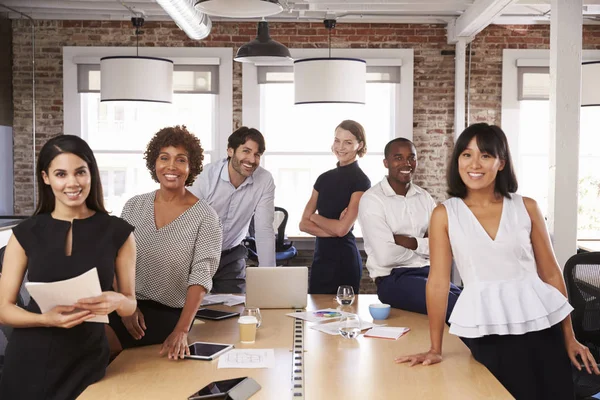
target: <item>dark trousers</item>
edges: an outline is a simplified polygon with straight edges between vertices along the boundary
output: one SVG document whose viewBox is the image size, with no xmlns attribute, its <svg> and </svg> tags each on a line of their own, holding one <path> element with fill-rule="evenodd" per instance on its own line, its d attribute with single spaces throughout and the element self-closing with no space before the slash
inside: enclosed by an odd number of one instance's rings
<svg viewBox="0 0 600 400">
<path fill-rule="evenodd" d="M 213 278 L 213 287 L 210 293 L 246 293 L 246 264 L 245 260 L 247 255 L 247 248 L 241 244 L 232 248 L 222 252 L 219 266 Z"/>
<path fill-rule="evenodd" d="M 427 314 L 426 301 L 426 285 L 430 267 L 427 266 L 418 268 L 394 268 L 389 276 L 376 278 L 378 299 L 383 303 L 388 304 L 392 307 L 422 314 Z M 446 322 L 448 322 L 449 317 L 462 290 L 453 284 L 450 284 L 446 317 Z"/>
<path fill-rule="evenodd" d="M 137 306 L 143 315 L 145 323 L 147 328 L 144 332 L 144 336 L 138 340 L 134 339 L 124 326 L 121 319 L 116 312 L 109 314 L 109 325 L 114 331 L 120 342 L 123 349 L 158 344 L 162 344 L 167 337 L 172 333 L 179 320 L 182 309 L 172 308 L 157 302 L 149 300 L 137 300 Z"/>
<path fill-rule="evenodd" d="M 552 327 L 542 330 L 519 335 L 492 335 L 465 340 L 475 359 L 485 366 L 511 394 L 517 400 L 573 400 L 575 396 L 570 360 L 566 351 L 562 331 L 559 323 Z"/>
</svg>

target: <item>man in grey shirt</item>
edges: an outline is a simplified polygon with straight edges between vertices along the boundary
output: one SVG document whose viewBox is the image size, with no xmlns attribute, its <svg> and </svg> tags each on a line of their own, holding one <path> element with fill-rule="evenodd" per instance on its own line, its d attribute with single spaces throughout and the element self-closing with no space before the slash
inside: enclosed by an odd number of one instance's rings
<svg viewBox="0 0 600 400">
<path fill-rule="evenodd" d="M 220 218 L 223 229 L 223 240 L 220 264 L 213 278 L 212 293 L 245 293 L 246 259 L 247 251 L 242 242 L 248 231 L 250 221 L 254 215 L 255 235 L 260 266 L 276 266 L 275 241 L 273 225 L 274 215 L 274 199 L 275 185 L 271 174 L 260 166 L 260 158 L 266 149 L 263 135 L 255 128 L 241 127 L 231 134 L 228 139 L 227 158 L 208 164 L 189 190 L 197 196 L 205 199 L 216 212 Z"/>
</svg>

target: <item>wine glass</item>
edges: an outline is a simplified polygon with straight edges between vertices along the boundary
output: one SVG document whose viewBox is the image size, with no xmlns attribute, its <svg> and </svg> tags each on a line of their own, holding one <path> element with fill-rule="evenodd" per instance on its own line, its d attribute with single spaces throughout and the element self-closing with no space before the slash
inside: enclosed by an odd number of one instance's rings
<svg viewBox="0 0 600 400">
<path fill-rule="evenodd" d="M 339 325 L 340 323 L 339 332 L 343 338 L 352 339 L 357 338 L 361 331 L 360 326 L 361 326 L 360 319 L 357 314 L 348 314 L 340 319 Z"/>
<path fill-rule="evenodd" d="M 343 306 L 352 305 L 354 301 L 355 297 L 354 291 L 352 286 L 346 285 L 342 285 L 338 287 L 336 301 L 337 299 L 338 304 Z"/>
<path fill-rule="evenodd" d="M 257 326 L 255 327 L 259 328 L 261 326 L 262 320 L 260 309 L 255 307 L 247 307 L 242 311 L 241 316 L 252 316 L 256 318 L 257 320 Z"/>
</svg>

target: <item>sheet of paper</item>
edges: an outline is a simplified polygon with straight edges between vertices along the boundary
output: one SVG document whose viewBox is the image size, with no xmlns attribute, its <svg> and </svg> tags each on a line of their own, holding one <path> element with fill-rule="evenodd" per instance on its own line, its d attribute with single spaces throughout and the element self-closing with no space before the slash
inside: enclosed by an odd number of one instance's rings
<svg viewBox="0 0 600 400">
<path fill-rule="evenodd" d="M 65 305 L 67 306 L 75 304 L 79 299 L 98 296 L 102 294 L 97 269 L 93 268 L 85 273 L 73 278 L 66 280 L 46 283 L 44 282 L 26 282 L 25 286 L 40 308 L 41 312 L 44 313 L 59 305 Z M 88 322 L 94 322 L 109 323 L 108 315 L 100 315 L 85 321 Z"/>
<path fill-rule="evenodd" d="M 372 328 L 363 335 L 366 337 L 371 337 L 378 338 L 391 339 L 396 340 L 410 330 L 409 328 L 405 327 L 389 327 L 376 327 Z"/>
<path fill-rule="evenodd" d="M 332 323 L 320 324 L 311 326 L 310 328 L 330 335 L 339 335 L 339 329 L 342 324 L 342 321 L 331 322 Z M 361 331 L 367 329 L 372 328 L 376 326 L 380 326 L 369 322 L 361 320 L 361 324 L 360 329 Z"/>
<path fill-rule="evenodd" d="M 305 320 L 309 322 L 317 322 L 317 323 L 330 321 L 338 319 L 342 317 L 351 314 L 349 313 L 330 308 L 324 309 L 314 311 L 296 312 L 285 314 L 292 317 L 301 319 Z"/>
<path fill-rule="evenodd" d="M 273 349 L 232 349 L 219 357 L 218 368 L 274 368 L 275 364 L 275 357 Z"/>
<path fill-rule="evenodd" d="M 213 304 L 223 304 L 227 306 L 233 306 L 245 303 L 245 295 L 220 294 L 207 294 L 203 299 L 201 306 L 205 306 Z"/>
</svg>

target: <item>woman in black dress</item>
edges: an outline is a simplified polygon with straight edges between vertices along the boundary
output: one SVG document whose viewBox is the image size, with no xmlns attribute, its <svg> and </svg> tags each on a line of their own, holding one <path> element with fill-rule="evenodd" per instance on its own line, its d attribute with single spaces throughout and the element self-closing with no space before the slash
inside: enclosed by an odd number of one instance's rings
<svg viewBox="0 0 600 400">
<path fill-rule="evenodd" d="M 53 399 L 74 399 L 89 385 L 103 378 L 108 362 L 109 352 L 103 323 L 84 322 L 97 315 L 106 315 L 115 310 L 122 316 L 133 314 L 137 305 L 134 294 L 135 270 L 135 245 L 132 226 L 119 218 L 110 216 L 104 208 L 102 190 L 97 163 L 87 143 L 77 136 L 61 135 L 48 141 L 40 151 L 37 166 L 38 204 L 34 215 L 14 228 L 5 252 L 3 273 L 0 279 L 0 323 L 15 327 L 6 350 L 5 364 L 0 385 L 0 399 Z M 93 269 L 97 269 L 102 291 L 101 296 L 78 300 L 78 303 L 58 306 L 43 314 L 33 298 L 25 310 L 15 305 L 19 288 L 26 272 L 31 282 L 53 282 L 75 277 Z M 115 277 L 121 292 L 110 291 Z"/>
<path fill-rule="evenodd" d="M 336 128 L 332 151 L 338 160 L 337 167 L 320 175 L 316 182 L 310 199 L 305 208 L 300 224 L 300 230 L 316 236 L 314 257 L 309 280 L 309 293 L 314 294 L 335 294 L 339 285 L 351 285 L 358 294 L 362 270 L 362 260 L 352 232 L 353 225 L 357 218 L 360 198 L 371 186 L 370 181 L 358 165 L 357 157 L 362 157 L 367 151 L 364 128 L 358 123 L 351 120 L 344 120 Z"/>
</svg>

